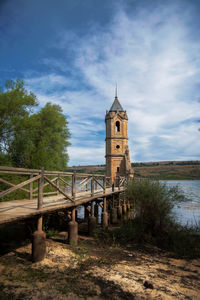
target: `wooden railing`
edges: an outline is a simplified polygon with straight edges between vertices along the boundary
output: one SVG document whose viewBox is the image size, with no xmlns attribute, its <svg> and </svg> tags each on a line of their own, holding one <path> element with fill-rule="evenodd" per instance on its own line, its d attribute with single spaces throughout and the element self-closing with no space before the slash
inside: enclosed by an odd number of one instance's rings
<svg viewBox="0 0 200 300">
<path fill-rule="evenodd" d="M 107 177 L 103 175 L 95 174 L 76 173 L 55 171 L 47 171 L 41 168 L 41 170 L 35 169 L 30 169 L 16 168 L 4 166 L 0 166 L 0 198 L 2 198 L 9 194 L 18 190 L 22 191 L 28 195 L 25 199 L 37 199 L 37 208 L 41 209 L 43 205 L 43 200 L 44 196 L 48 196 L 57 194 L 58 195 L 62 194 L 66 200 L 68 200 L 74 203 L 76 199 L 77 194 L 81 192 L 88 192 L 92 197 L 97 190 L 102 191 L 103 194 L 105 194 L 107 189 L 111 187 L 110 177 Z M 117 184 L 119 191 L 121 187 L 123 187 L 126 181 L 125 177 L 118 177 Z M 12 182 L 12 175 L 18 176 L 20 178 L 16 179 L 17 183 Z M 45 192 L 45 188 L 50 185 L 54 190 Z M 23 180 L 24 175 L 27 180 Z M 21 181 L 20 183 L 17 182 Z"/>
</svg>

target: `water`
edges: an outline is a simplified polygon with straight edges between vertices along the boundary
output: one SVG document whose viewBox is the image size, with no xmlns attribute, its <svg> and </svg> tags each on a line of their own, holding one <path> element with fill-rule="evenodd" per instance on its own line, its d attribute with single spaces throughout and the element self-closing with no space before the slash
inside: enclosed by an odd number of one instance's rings
<svg viewBox="0 0 200 300">
<path fill-rule="evenodd" d="M 189 181 L 184 180 L 186 181 L 161 181 L 167 183 L 168 186 L 178 186 L 182 190 L 187 199 L 186 201 L 177 203 L 174 208 L 173 211 L 178 222 L 179 223 L 183 225 L 195 226 L 196 224 L 200 224 L 200 182 L 199 180 Z"/>
<path fill-rule="evenodd" d="M 200 180 L 189 181 L 183 180 L 185 181 L 178 180 L 176 181 L 162 181 L 160 182 L 164 182 L 169 186 L 178 186 L 183 192 L 187 199 L 187 201 L 177 203 L 174 207 L 173 212 L 175 215 L 175 217 L 178 222 L 179 223 L 183 225 L 195 226 L 196 224 L 200 224 Z M 78 210 L 78 216 L 81 218 L 85 217 L 84 216 L 84 210 L 82 205 Z M 100 221 L 102 209 L 99 206 L 99 223 Z"/>
</svg>

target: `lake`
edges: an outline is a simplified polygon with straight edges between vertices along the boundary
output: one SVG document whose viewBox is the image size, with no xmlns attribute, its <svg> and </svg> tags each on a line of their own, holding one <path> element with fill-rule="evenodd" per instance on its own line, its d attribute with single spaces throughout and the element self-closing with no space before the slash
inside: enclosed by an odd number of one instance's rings
<svg viewBox="0 0 200 300">
<path fill-rule="evenodd" d="M 178 181 L 161 181 L 167 183 L 168 186 L 174 186 L 178 185 L 178 186 L 184 193 L 188 200 L 184 202 L 180 202 L 176 204 L 173 210 L 175 214 L 177 220 L 180 224 L 185 225 L 187 224 L 190 225 L 200 224 L 200 180 L 186 180 L 182 181 L 176 180 Z"/>
<path fill-rule="evenodd" d="M 182 190 L 184 194 L 187 198 L 187 201 L 177 203 L 174 207 L 173 211 L 175 215 L 176 219 L 180 224 L 184 225 L 188 224 L 189 225 L 194 225 L 200 223 L 200 180 L 179 180 L 175 181 L 162 181 L 160 182 L 164 182 L 169 186 L 178 186 Z M 84 214 L 84 210 L 82 206 L 78 210 L 78 214 L 80 218 L 83 218 Z M 99 213 L 100 215 L 101 213 L 101 208 L 99 208 Z M 99 221 L 100 222 L 101 221 L 100 216 L 99 214 Z"/>
</svg>

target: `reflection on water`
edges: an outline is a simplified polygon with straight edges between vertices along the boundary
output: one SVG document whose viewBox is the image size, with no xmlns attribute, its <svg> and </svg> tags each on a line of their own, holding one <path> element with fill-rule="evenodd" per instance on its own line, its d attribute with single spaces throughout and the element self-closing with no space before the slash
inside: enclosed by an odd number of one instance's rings
<svg viewBox="0 0 200 300">
<path fill-rule="evenodd" d="M 189 224 L 187 225 L 192 225 L 199 224 L 200 222 L 200 182 L 199 180 L 196 180 L 192 181 L 163 181 L 161 182 L 166 182 L 168 186 L 178 186 L 184 193 L 187 199 L 187 201 L 176 204 L 173 210 L 175 214 L 177 220 L 180 224 L 184 225 Z"/>
</svg>

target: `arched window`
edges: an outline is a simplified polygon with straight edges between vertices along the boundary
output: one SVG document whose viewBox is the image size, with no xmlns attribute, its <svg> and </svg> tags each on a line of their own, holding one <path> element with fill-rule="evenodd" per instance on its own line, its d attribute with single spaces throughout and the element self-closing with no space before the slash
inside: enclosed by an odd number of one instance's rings
<svg viewBox="0 0 200 300">
<path fill-rule="evenodd" d="M 118 121 L 116 121 L 116 132 L 120 132 L 120 122 Z"/>
<path fill-rule="evenodd" d="M 117 167 L 117 173 L 119 173 L 119 169 L 121 168 Z"/>
</svg>

